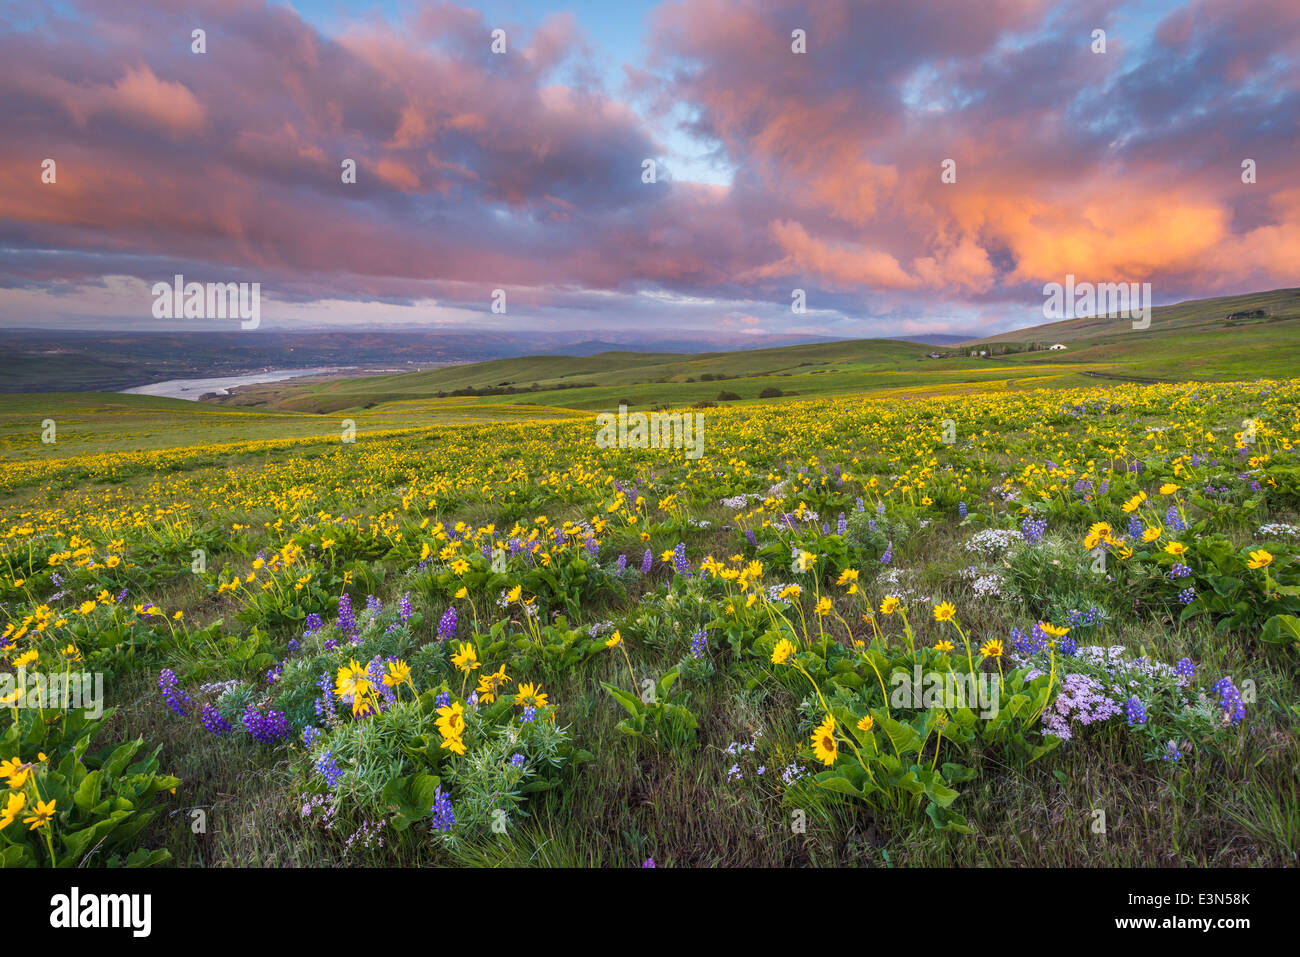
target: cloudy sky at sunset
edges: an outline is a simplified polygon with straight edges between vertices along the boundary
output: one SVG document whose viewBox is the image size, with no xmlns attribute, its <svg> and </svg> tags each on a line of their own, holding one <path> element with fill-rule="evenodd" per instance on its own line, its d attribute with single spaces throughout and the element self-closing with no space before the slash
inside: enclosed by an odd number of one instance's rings
<svg viewBox="0 0 1300 957">
<path fill-rule="evenodd" d="M 152 284 L 182 273 L 188 281 L 261 281 L 263 328 L 326 323 L 409 324 L 453 328 L 791 333 L 854 337 L 990 331 L 1041 322 L 1042 284 L 1065 280 L 1151 282 L 1156 303 L 1300 285 L 1300 9 L 1295 0 L 1198 0 L 1188 3 L 1093 0 L 595 0 L 459 3 L 221 0 L 59 3 L 0 3 L 0 324 L 26 327 L 149 328 Z M 507 290 L 508 315 L 489 312 L 494 288 Z M 807 290 L 807 314 L 790 312 L 793 288 Z M 492 30 L 506 30 L 507 52 L 490 51 Z M 342 183 L 341 162 L 356 160 L 357 183 Z M 793 30 L 806 30 L 807 53 L 791 52 Z M 193 29 L 206 31 L 206 54 L 191 52 Z M 1257 183 L 1242 183 L 1242 160 L 1255 160 Z M 56 160 L 56 182 L 41 182 L 44 159 Z M 646 158 L 657 162 L 657 183 L 641 181 Z M 944 160 L 955 161 L 956 183 L 940 182 Z M 1106 30 L 1106 53 L 1092 52 L 1095 29 Z"/>
</svg>

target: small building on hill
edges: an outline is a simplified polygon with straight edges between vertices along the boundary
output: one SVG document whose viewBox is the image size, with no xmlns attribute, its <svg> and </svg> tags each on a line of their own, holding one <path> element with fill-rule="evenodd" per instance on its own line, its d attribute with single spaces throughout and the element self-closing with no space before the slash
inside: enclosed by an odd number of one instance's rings
<svg viewBox="0 0 1300 957">
<path fill-rule="evenodd" d="M 1058 343 L 1050 346 L 1050 351 L 1059 351 L 1064 350 L 1067 348 L 1064 344 Z"/>
</svg>

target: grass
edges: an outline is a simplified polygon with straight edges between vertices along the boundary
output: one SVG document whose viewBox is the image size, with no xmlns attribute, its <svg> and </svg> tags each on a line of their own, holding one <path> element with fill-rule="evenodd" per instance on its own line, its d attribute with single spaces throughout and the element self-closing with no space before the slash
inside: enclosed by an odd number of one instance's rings
<svg viewBox="0 0 1300 957">
<path fill-rule="evenodd" d="M 534 794 L 506 834 L 476 833 L 438 849 L 417 831 L 368 847 L 350 816 L 330 831 L 303 820 L 304 792 L 311 789 L 300 748 L 274 749 L 212 737 L 194 722 L 174 719 L 157 693 L 157 668 L 166 664 L 198 682 L 233 676 L 258 683 L 264 668 L 225 655 L 250 635 L 277 660 L 296 628 L 241 620 L 242 597 L 214 595 L 188 567 L 191 536 L 212 532 L 208 566 L 218 582 L 250 571 L 250 560 L 343 515 L 360 523 L 359 545 L 416 531 L 416 519 L 507 526 L 544 512 L 552 528 L 602 512 L 613 478 L 681 493 L 696 524 L 684 526 L 664 512 L 640 525 L 619 525 L 601 540 L 602 554 L 640 554 L 644 529 L 655 554 L 681 540 L 695 559 L 745 549 L 722 494 L 764 490 L 784 476 L 839 464 L 888 484 L 961 482 L 982 490 L 1069 449 L 1099 459 L 1096 434 L 1112 427 L 1135 447 L 1161 426 L 1176 451 L 1213 428 L 1224 438 L 1257 403 L 1283 437 L 1295 415 L 1277 391 L 1222 387 L 1196 409 L 1196 427 L 1138 389 L 1098 377 L 1155 378 L 1197 355 L 1225 375 L 1259 361 L 1254 338 L 1243 334 L 1216 358 L 1198 336 L 1155 331 L 1152 346 L 1121 347 L 1099 336 L 1065 355 L 925 360 L 912 344 L 821 346 L 699 357 L 623 355 L 622 360 L 504 360 L 518 379 L 543 376 L 528 394 L 437 398 L 436 391 L 509 380 L 498 362 L 378 379 L 270 387 L 261 405 L 221 405 L 137 396 L 61 394 L 5 398 L 0 414 L 0 523 L 6 561 L 21 560 L 25 525 L 86 529 L 93 540 L 128 537 L 127 551 L 151 577 L 147 599 L 183 616 L 182 634 L 215 623 L 216 638 L 141 652 L 149 667 L 125 668 L 113 690 L 112 739 L 145 738 L 184 785 L 140 839 L 145 846 L 170 848 L 176 864 L 202 866 L 470 865 L 629 866 L 653 856 L 661 866 L 1294 866 L 1299 848 L 1297 671 L 1289 649 L 1261 646 L 1257 628 L 1223 632 L 1202 619 L 1180 622 L 1168 607 L 1052 564 L 1080 560 L 1078 542 L 1095 514 L 1056 518 L 1043 549 L 988 562 L 1007 582 L 1001 598 L 975 596 L 963 575 L 973 559 L 953 503 L 901 508 L 911 524 L 892 544 L 895 575 L 873 560 L 862 564 L 862 590 L 876 608 L 885 594 L 908 593 L 920 609 L 951 599 L 971 634 L 1000 636 L 1069 602 L 1102 607 L 1111 623 L 1098 638 L 1168 663 L 1189 656 L 1206 672 L 1253 682 L 1248 724 L 1181 767 L 1147 760 L 1120 721 L 1029 762 L 1010 748 L 974 747 L 962 756 L 976 776 L 961 786 L 961 809 L 974 833 L 954 836 L 902 815 L 815 791 L 792 803 L 779 777 L 790 761 L 808 762 L 807 741 L 819 709 L 809 693 L 755 680 L 724 644 L 712 645 L 714 676 L 682 678 L 700 728 L 693 748 L 641 747 L 617 727 L 622 714 L 600 684 L 626 682 L 625 661 L 601 654 L 546 683 L 587 762 L 564 769 L 554 789 Z M 703 401 L 724 388 L 745 397 L 710 415 L 722 445 L 696 466 L 654 453 L 600 457 L 590 444 L 589 415 L 623 396 L 645 406 Z M 632 669 L 658 677 L 688 657 L 690 609 L 647 621 L 672 574 L 659 562 L 651 576 L 581 607 L 583 625 L 609 620 L 625 628 Z M 1298 498 L 1280 495 L 1218 518 L 1213 529 L 1237 547 L 1251 545 L 1262 521 L 1297 523 Z M 411 559 L 390 556 L 357 561 L 368 590 L 390 607 L 409 589 Z M 761 733 L 766 772 L 729 781 L 733 745 Z M 422 594 L 418 645 L 431 644 L 446 597 Z M 835 604 L 851 627 L 834 632 L 844 646 L 868 633 L 852 600 L 837 590 Z M 1088 398 L 1115 401 L 1121 411 L 1063 418 L 1058 407 Z M 926 438 L 948 414 L 960 420 L 962 441 L 946 448 Z M 1275 322 L 1271 361 L 1291 360 L 1290 325 Z M 923 614 L 912 624 L 927 646 L 948 632 Z M 343 417 L 355 418 L 362 442 L 341 446 L 338 429 Z M 284 411 L 281 404 L 341 404 L 328 412 Z M 773 383 L 795 394 L 759 402 L 756 394 Z M 57 444 L 38 440 L 44 417 L 57 423 Z M 995 516 L 1004 527 L 1017 527 L 1021 515 L 1008 507 Z M 812 483 L 782 506 L 823 493 Z M 12 591 L 0 612 L 9 619 L 18 600 Z M 1175 453 L 1150 453 L 1151 469 Z M 704 373 L 736 377 L 700 383 Z"/>
</svg>

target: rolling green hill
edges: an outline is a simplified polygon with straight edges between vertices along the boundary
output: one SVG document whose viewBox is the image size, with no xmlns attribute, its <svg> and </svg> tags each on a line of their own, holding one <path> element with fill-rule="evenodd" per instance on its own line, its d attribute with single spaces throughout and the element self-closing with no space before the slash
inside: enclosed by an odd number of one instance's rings
<svg viewBox="0 0 1300 957">
<path fill-rule="evenodd" d="M 972 340 L 957 347 L 968 349 L 995 343 L 1016 344 L 1035 342 L 1048 346 L 1054 343 L 1068 344 L 1082 340 L 1103 339 L 1124 342 L 1131 334 L 1154 335 L 1165 333 L 1203 334 L 1232 332 L 1300 319 L 1300 287 L 1273 291 L 1189 301 L 1153 308 L 1150 329 L 1134 331 L 1130 320 L 1104 317 L 1086 317 L 1043 324 Z"/>
<path fill-rule="evenodd" d="M 788 386 L 783 382 L 758 382 L 763 379 L 796 377 L 803 381 L 813 374 L 887 372 L 916 367 L 929 347 L 895 340 L 859 340 L 746 351 L 684 355 L 651 353 L 607 352 L 588 357 L 533 356 L 489 361 L 398 375 L 277 384 L 246 389 L 219 401 L 289 411 L 327 412 L 419 398 L 445 398 L 469 395 L 505 402 L 522 401 L 584 409 L 602 408 L 625 397 L 631 404 L 690 403 L 716 399 L 721 391 L 730 391 L 744 398 L 755 399 L 764 388 Z M 815 383 L 814 392 L 825 393 L 829 382 Z M 851 391 L 849 383 L 837 382 Z"/>
</svg>

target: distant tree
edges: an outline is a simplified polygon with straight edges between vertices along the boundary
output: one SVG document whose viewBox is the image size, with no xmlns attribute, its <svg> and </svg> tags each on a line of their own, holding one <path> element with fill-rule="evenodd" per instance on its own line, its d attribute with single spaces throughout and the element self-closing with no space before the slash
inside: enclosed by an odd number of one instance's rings
<svg viewBox="0 0 1300 957">
<path fill-rule="evenodd" d="M 730 391 L 722 390 L 716 398 L 720 401 L 734 401 L 742 399 L 740 395 Z"/>
<path fill-rule="evenodd" d="M 759 397 L 760 399 L 781 397 L 785 394 L 780 388 L 774 387 L 767 387 L 760 392 Z"/>
</svg>

